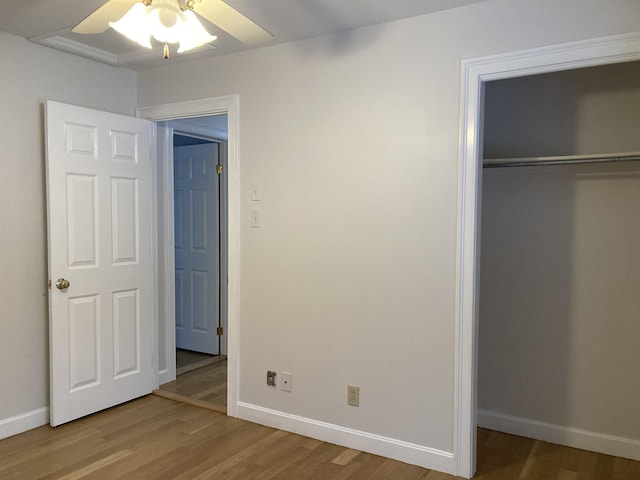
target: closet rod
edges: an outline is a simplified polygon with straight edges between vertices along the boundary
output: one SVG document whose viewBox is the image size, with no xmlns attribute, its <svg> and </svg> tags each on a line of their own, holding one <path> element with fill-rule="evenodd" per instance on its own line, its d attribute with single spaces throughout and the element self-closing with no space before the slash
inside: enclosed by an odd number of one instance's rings
<svg viewBox="0 0 640 480">
<path fill-rule="evenodd" d="M 595 155 L 582 155 L 560 156 L 538 157 L 509 158 L 501 159 L 485 159 L 483 162 L 483 168 L 492 168 L 530 166 L 566 165 L 575 164 L 604 163 L 618 162 L 636 161 L 640 160 L 640 152 L 632 152 L 628 153 L 605 154 Z"/>
</svg>

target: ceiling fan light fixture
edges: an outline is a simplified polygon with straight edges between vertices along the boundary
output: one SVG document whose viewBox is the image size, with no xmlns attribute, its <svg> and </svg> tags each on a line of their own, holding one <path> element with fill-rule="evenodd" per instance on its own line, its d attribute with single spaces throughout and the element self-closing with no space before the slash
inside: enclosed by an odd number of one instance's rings
<svg viewBox="0 0 640 480">
<path fill-rule="evenodd" d="M 150 34 L 157 40 L 163 43 L 178 43 L 184 33 L 185 18 L 182 12 L 170 10 L 166 8 L 153 7 L 148 7 L 147 20 Z"/>
<path fill-rule="evenodd" d="M 109 26 L 121 34 L 133 41 L 146 48 L 152 49 L 150 41 L 150 34 L 148 24 L 147 8 L 141 3 L 136 3 L 121 19 L 115 22 L 109 22 Z"/>
<path fill-rule="evenodd" d="M 152 48 L 150 41 L 151 36 L 163 43 L 180 43 L 178 53 L 182 53 L 210 42 L 214 41 L 217 37 L 210 35 L 202 25 L 194 13 L 190 10 L 183 11 L 178 0 L 152 0 L 148 6 L 140 2 L 136 3 L 118 22 L 109 22 L 109 26 L 133 41 L 147 48 Z"/>
<path fill-rule="evenodd" d="M 177 51 L 179 54 L 211 42 L 218 38 L 209 34 L 192 11 L 188 10 L 183 13 L 185 19 L 183 33 L 180 39 L 180 45 Z"/>
</svg>

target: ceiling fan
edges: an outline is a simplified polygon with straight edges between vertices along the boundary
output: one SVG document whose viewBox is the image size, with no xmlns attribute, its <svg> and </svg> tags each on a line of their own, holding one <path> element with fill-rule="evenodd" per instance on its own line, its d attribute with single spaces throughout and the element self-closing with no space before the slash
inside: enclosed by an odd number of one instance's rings
<svg viewBox="0 0 640 480">
<path fill-rule="evenodd" d="M 164 49 L 165 59 L 169 56 L 168 43 L 180 43 L 178 54 L 217 39 L 204 29 L 194 12 L 245 44 L 254 47 L 263 45 L 272 39 L 273 35 L 221 0 L 109 0 L 94 12 L 73 28 L 72 32 L 82 34 L 95 34 L 104 32 L 110 27 L 146 48 L 152 48 L 150 41 L 151 36 L 165 44 Z"/>
</svg>

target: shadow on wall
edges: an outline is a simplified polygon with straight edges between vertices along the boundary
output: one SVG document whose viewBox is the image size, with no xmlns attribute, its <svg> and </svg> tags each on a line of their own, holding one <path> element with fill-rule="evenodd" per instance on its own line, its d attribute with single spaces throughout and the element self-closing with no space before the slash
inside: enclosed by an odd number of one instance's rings
<svg viewBox="0 0 640 480">
<path fill-rule="evenodd" d="M 640 123 L 640 88 L 640 61 L 602 66 L 489 82 L 486 87 L 485 132 L 484 158 L 505 158 L 529 156 L 548 156 L 632 151 L 640 149 L 640 141 L 637 127 Z"/>
<path fill-rule="evenodd" d="M 307 15 L 308 19 L 311 24 L 324 25 L 322 24 L 339 25 L 344 24 L 344 28 L 337 27 L 337 34 L 317 38 L 312 41 L 299 42 L 296 44 L 302 57 L 317 56 L 333 56 L 351 53 L 369 45 L 375 40 L 375 34 L 379 34 L 380 28 L 361 30 L 363 29 L 353 29 L 347 26 L 339 12 L 333 10 L 327 5 L 320 2 L 306 2 L 304 11 Z"/>
<path fill-rule="evenodd" d="M 523 167 L 518 169 L 493 169 L 484 171 L 482 215 L 479 338 L 478 403 L 480 409 L 562 425 L 566 424 L 568 415 L 570 353 L 571 275 L 573 269 L 571 251 L 574 233 L 572 229 L 573 193 L 569 182 L 550 171 L 540 175 L 540 167 Z M 532 175 L 531 170 L 536 168 L 538 173 Z"/>
</svg>

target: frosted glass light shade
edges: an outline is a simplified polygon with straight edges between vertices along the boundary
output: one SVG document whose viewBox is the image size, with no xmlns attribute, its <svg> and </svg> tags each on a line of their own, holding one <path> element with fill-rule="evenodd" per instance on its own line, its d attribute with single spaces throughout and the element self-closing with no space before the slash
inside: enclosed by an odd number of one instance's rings
<svg viewBox="0 0 640 480">
<path fill-rule="evenodd" d="M 176 52 L 181 53 L 214 41 L 217 37 L 209 34 L 205 29 L 192 11 L 189 10 L 184 12 L 185 20 L 179 48 Z"/>
<path fill-rule="evenodd" d="M 109 22 L 109 26 L 123 35 L 142 46 L 151 49 L 150 36 L 150 32 L 148 24 L 147 8 L 141 3 L 136 3 L 121 19 L 116 22 Z"/>
<path fill-rule="evenodd" d="M 147 17 L 150 34 L 157 40 L 163 43 L 179 43 L 184 32 L 184 27 L 185 21 L 184 14 L 178 9 L 163 6 L 161 7 L 154 7 L 153 5 L 147 9 Z"/>
<path fill-rule="evenodd" d="M 163 43 L 179 43 L 178 53 L 182 53 L 215 40 L 217 37 L 209 34 L 192 11 L 188 10 L 183 13 L 178 7 L 177 1 L 175 7 L 167 5 L 168 2 L 164 1 L 157 6 L 153 4 L 147 8 L 141 3 L 136 3 L 118 22 L 109 22 L 109 26 L 133 41 L 147 48 L 152 48 L 150 36 Z"/>
</svg>

